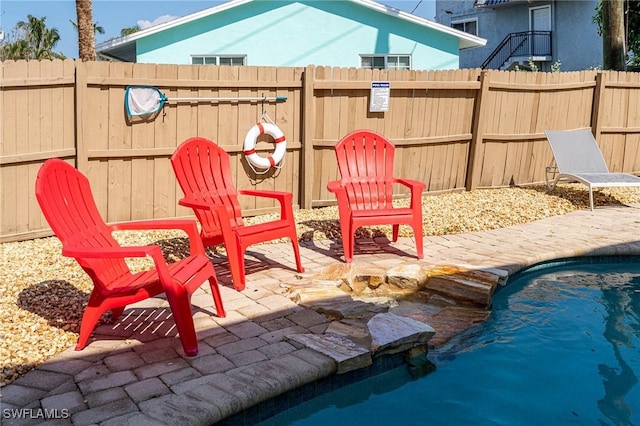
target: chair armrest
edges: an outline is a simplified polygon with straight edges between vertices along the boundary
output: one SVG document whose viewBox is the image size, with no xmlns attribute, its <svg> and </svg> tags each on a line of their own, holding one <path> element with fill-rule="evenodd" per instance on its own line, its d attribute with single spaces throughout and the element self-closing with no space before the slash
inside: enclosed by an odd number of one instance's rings
<svg viewBox="0 0 640 426">
<path fill-rule="evenodd" d="M 207 210 L 211 210 L 217 215 L 217 219 L 224 237 L 225 245 L 233 244 L 235 238 L 231 224 L 232 216 L 223 204 L 209 203 L 185 197 L 179 200 L 178 204 L 187 207 L 194 209 Z"/>
<path fill-rule="evenodd" d="M 185 197 L 179 200 L 178 204 L 187 207 L 194 209 L 207 210 L 211 210 L 216 212 L 220 217 L 225 217 L 230 221 L 231 217 L 228 213 L 225 205 L 221 204 L 217 204 L 208 202 L 200 201 Z"/>
<path fill-rule="evenodd" d="M 341 181 L 331 181 L 327 183 L 327 189 L 331 192 L 336 194 L 340 192 L 345 192 L 345 190 L 341 183 Z"/>
<path fill-rule="evenodd" d="M 110 225 L 111 231 L 149 230 L 170 230 L 172 229 L 184 231 L 188 236 L 190 248 L 190 255 L 200 254 L 204 254 L 204 247 L 200 238 L 196 222 L 192 220 L 170 219 L 168 220 L 154 220 L 134 221 L 115 223 Z"/>
<path fill-rule="evenodd" d="M 394 182 L 395 182 L 411 189 L 411 207 L 414 209 L 421 208 L 422 204 L 422 193 L 426 185 L 422 182 L 415 180 L 411 179 L 399 178 L 394 178 Z"/>
<path fill-rule="evenodd" d="M 63 247 L 62 254 L 67 257 L 80 258 L 122 258 L 145 257 L 151 254 L 154 250 L 160 251 L 160 247 L 153 245 L 147 246 L 110 247 L 92 247 L 88 248 L 82 247 Z"/>
<path fill-rule="evenodd" d="M 427 186 L 424 183 L 416 180 L 403 178 L 394 178 L 394 182 L 398 183 L 412 189 L 417 188 L 419 188 L 421 192 Z"/>
<path fill-rule="evenodd" d="M 340 181 L 331 181 L 327 183 L 327 189 L 331 192 L 335 194 L 337 200 L 338 206 L 338 213 L 341 221 L 347 221 L 351 214 L 351 206 L 349 202 L 346 190 Z"/>
<path fill-rule="evenodd" d="M 288 199 L 292 199 L 294 195 L 290 192 L 270 190 L 239 190 L 239 193 L 244 195 L 261 197 L 268 198 L 277 199 L 282 202 Z"/>
<path fill-rule="evenodd" d="M 187 207 L 194 209 L 210 209 L 213 204 L 203 201 L 196 200 L 191 198 L 184 197 L 178 201 L 178 204 L 182 206 Z"/>
<path fill-rule="evenodd" d="M 149 245 L 147 246 L 137 246 L 98 248 L 93 247 L 89 248 L 63 247 L 62 252 L 64 256 L 76 258 L 122 258 L 145 257 L 149 256 L 153 259 L 154 265 L 162 283 L 166 290 L 165 283 L 172 283 L 171 277 L 160 247 L 156 245 Z M 201 239 L 197 238 L 201 246 L 202 244 Z"/>
<path fill-rule="evenodd" d="M 187 233 L 191 232 L 195 230 L 197 236 L 197 226 L 195 221 L 186 219 L 169 219 L 165 220 L 151 220 L 131 221 L 114 223 L 109 225 L 109 226 L 112 231 L 136 230 L 162 230 L 179 229 L 184 231 Z"/>
<path fill-rule="evenodd" d="M 349 203 L 346 188 L 343 186 L 341 181 L 331 181 L 327 183 L 327 189 L 331 192 L 335 194 L 339 205 L 343 204 L 348 207 Z"/>
<path fill-rule="evenodd" d="M 275 199 L 279 202 L 280 206 L 280 218 L 284 220 L 293 220 L 293 211 L 292 202 L 293 194 L 289 192 L 270 190 L 239 190 L 239 194 L 250 196 L 254 196 L 259 197 Z"/>
<path fill-rule="evenodd" d="M 341 181 L 331 181 L 327 183 L 327 189 L 331 192 L 335 194 L 337 198 L 339 203 L 343 202 L 348 203 L 347 193 L 345 187 L 343 186 Z"/>
</svg>

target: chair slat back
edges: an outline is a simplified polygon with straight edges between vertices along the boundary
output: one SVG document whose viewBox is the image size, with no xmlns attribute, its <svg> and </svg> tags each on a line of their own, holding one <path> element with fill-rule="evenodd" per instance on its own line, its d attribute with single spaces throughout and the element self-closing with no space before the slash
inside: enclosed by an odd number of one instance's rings
<svg viewBox="0 0 640 426">
<path fill-rule="evenodd" d="M 234 218 L 235 226 L 242 226 L 242 214 L 237 192 L 231 175 L 229 155 L 211 140 L 199 137 L 194 137 L 183 142 L 172 155 L 171 161 L 176 177 L 185 197 L 211 204 L 221 204 L 225 206 L 229 217 Z M 217 216 L 209 209 L 194 209 L 197 218 L 207 233 L 216 233 L 221 232 Z"/>
<path fill-rule="evenodd" d="M 350 205 L 356 210 L 365 210 L 391 208 L 393 191 L 393 174 L 395 147 L 390 141 L 383 136 L 374 132 L 366 130 L 358 130 L 347 135 L 336 144 L 335 150 L 342 183 L 346 189 Z"/>
<path fill-rule="evenodd" d="M 548 141 L 550 145 L 560 173 L 578 174 L 581 173 L 609 173 L 609 170 L 597 142 L 590 129 L 574 129 L 576 130 L 545 131 Z"/>
<path fill-rule="evenodd" d="M 118 247 L 118 243 L 112 236 L 109 229 L 103 220 L 95 203 L 88 179 L 76 169 L 66 162 L 59 159 L 50 159 L 45 162 L 38 172 L 36 183 L 36 196 L 42 212 L 49 225 L 64 247 L 85 248 L 95 248 Z M 130 274 L 130 270 L 123 259 L 103 258 L 76 258 L 81 267 L 87 272 L 97 286 L 103 286 L 126 274 Z"/>
</svg>

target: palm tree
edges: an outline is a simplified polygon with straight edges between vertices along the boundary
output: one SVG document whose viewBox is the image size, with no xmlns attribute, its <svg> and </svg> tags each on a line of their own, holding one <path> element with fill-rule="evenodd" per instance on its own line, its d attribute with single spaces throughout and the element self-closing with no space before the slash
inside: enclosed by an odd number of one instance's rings
<svg viewBox="0 0 640 426">
<path fill-rule="evenodd" d="M 620 5 L 607 1 L 606 7 L 609 11 L 607 14 L 607 24 L 604 20 L 605 16 L 605 6 L 602 0 L 600 0 L 596 6 L 593 21 L 597 26 L 598 34 L 603 36 L 603 57 L 612 53 L 614 60 L 621 55 L 614 50 L 620 47 L 610 47 L 612 37 L 608 36 L 605 39 L 605 26 L 607 31 L 611 31 L 612 21 L 616 29 L 615 34 L 620 34 L 616 27 L 622 25 L 623 37 L 622 42 L 627 51 L 622 53 L 627 54 L 628 65 L 634 67 L 633 71 L 637 71 L 637 66 L 640 65 L 640 1 L 636 1 L 624 0 L 623 11 L 616 7 L 612 12 L 611 7 Z M 619 37 L 616 44 L 620 45 Z M 610 14 L 614 15 L 612 20 Z M 614 62 L 610 60 L 607 62 Z"/>
<path fill-rule="evenodd" d="M 53 49 L 60 39 L 59 31 L 55 28 L 49 29 L 46 26 L 46 17 L 38 18 L 28 14 L 27 21 L 19 21 L 16 25 L 16 31 L 18 34 L 14 42 L 4 44 L 2 50 L 2 57 L 5 59 L 24 59 L 28 60 L 33 59 L 38 60 L 45 59 L 64 58 L 64 55 L 54 52 Z"/>
<path fill-rule="evenodd" d="M 92 15 L 92 0 L 76 0 L 76 6 L 79 52 L 79 58 L 83 61 L 96 61 L 95 40 L 95 33 L 96 29 L 94 23 Z"/>
<path fill-rule="evenodd" d="M 140 26 L 138 25 L 137 25 L 133 27 L 129 27 L 121 29 L 120 34 L 121 37 L 123 37 L 137 32 L 141 30 Z"/>
<path fill-rule="evenodd" d="M 94 28 L 94 34 L 96 33 L 101 34 L 105 34 L 105 29 L 96 22 L 93 24 Z M 69 21 L 75 29 L 77 32 L 78 30 L 78 25 L 75 21 L 71 20 L 69 20 Z"/>
<path fill-rule="evenodd" d="M 0 60 L 10 60 L 29 59 L 29 48 L 28 43 L 25 39 L 21 39 L 14 42 L 8 42 L 1 44 L 2 48 L 0 51 Z"/>
<path fill-rule="evenodd" d="M 602 2 L 603 45 L 603 68 L 607 70 L 614 70 L 625 71 L 625 58 L 626 54 L 625 50 L 624 13 L 624 0 L 608 0 Z"/>
</svg>

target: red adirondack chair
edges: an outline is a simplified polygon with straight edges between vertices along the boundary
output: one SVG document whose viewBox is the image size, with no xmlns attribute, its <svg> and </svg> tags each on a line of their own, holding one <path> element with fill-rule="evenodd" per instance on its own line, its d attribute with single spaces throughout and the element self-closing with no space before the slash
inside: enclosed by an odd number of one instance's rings
<svg viewBox="0 0 640 426">
<path fill-rule="evenodd" d="M 393 177 L 394 157 L 395 146 L 383 136 L 369 130 L 359 130 L 346 135 L 335 147 L 341 180 L 328 182 L 328 190 L 336 195 L 337 199 L 345 260 L 348 264 L 353 258 L 355 230 L 362 226 L 388 224 L 392 225 L 393 241 L 397 241 L 400 223 L 412 226 L 416 240 L 417 258 L 423 259 L 422 204 L 422 192 L 426 185 L 418 181 Z M 410 207 L 400 208 L 392 206 L 393 184 L 403 185 L 411 189 Z"/>
<path fill-rule="evenodd" d="M 230 169 L 229 155 L 212 141 L 198 136 L 184 141 L 172 155 L 171 162 L 178 182 L 185 196 L 179 201 L 180 205 L 192 208 L 201 225 L 201 237 L 206 247 L 224 243 L 227 253 L 234 288 L 242 291 L 245 287 L 245 273 L 244 254 L 248 246 L 261 242 L 287 237 L 291 239 L 298 272 L 304 272 L 300 258 L 296 227 L 292 207 L 292 194 L 287 192 L 264 190 L 237 190 L 234 185 Z M 238 195 L 265 197 L 276 199 L 280 205 L 280 219 L 253 225 L 244 225 Z"/>
<path fill-rule="evenodd" d="M 76 350 L 83 350 L 101 315 L 110 309 L 114 320 L 119 317 L 128 305 L 165 292 L 185 354 L 195 356 L 199 352 L 192 315 L 190 300 L 191 294 L 207 280 L 212 290 L 217 315 L 223 318 L 225 314 L 214 269 L 204 252 L 195 221 L 182 220 L 142 221 L 106 225 L 100 215 L 92 195 L 88 179 L 70 164 L 59 159 L 46 160 L 40 169 L 36 180 L 36 196 L 46 220 L 63 245 L 62 255 L 74 258 L 91 278 L 94 286 L 82 319 Z M 118 230 L 147 230 L 152 229 L 180 229 L 188 233 L 191 256 L 167 265 L 159 245 L 121 247 L 112 236 L 112 232 Z M 125 258 L 142 257 L 151 256 L 156 269 L 133 273 L 125 262 Z"/>
</svg>

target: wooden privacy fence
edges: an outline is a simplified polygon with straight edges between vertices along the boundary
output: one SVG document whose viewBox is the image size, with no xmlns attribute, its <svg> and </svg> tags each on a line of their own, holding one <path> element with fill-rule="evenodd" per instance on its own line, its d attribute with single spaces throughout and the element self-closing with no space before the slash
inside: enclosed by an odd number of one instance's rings
<svg viewBox="0 0 640 426">
<path fill-rule="evenodd" d="M 541 73 L 484 71 L 473 69 L 442 71 L 392 71 L 308 66 L 303 68 L 193 66 L 71 61 L 5 61 L 0 67 L 0 183 L 1 189 L 0 242 L 51 235 L 34 197 L 35 176 L 43 160 L 58 157 L 68 160 L 89 177 L 99 209 L 107 222 L 156 218 L 191 216 L 191 212 L 176 203 L 182 195 L 174 179 L 168 158 L 182 141 L 195 135 L 212 139 L 230 153 L 236 187 L 292 191 L 296 207 L 308 208 L 333 204 L 334 198 L 326 189 L 327 182 L 339 177 L 332 146 L 347 132 L 360 128 L 373 129 L 395 142 L 397 175 L 426 182 L 428 193 L 538 183 L 544 181 L 544 169 L 553 159 L 542 132 L 546 129 L 593 128 L 611 170 L 640 174 L 640 74 L 588 71 L 565 73 Z M 283 167 L 260 175 L 253 172 L 241 153 L 245 134 L 265 113 L 285 133 L 288 148 Z M 193 100 L 168 102 L 158 115 L 146 118 L 128 117 L 124 105 L 125 88 L 130 85 L 156 86 L 169 98 L 233 98 L 286 96 L 286 102 Z M 389 106 L 386 112 L 370 112 L 369 107 L 372 80 L 390 82 Z M 243 199 L 243 209 L 250 215 L 277 210 L 272 201 Z M 274 148 L 268 137 L 260 137 L 257 150 L 266 155 Z"/>
</svg>

